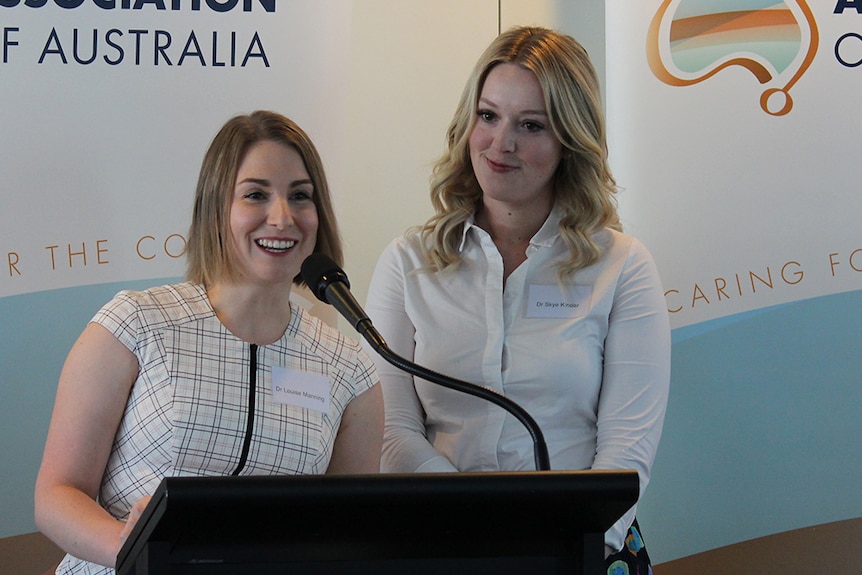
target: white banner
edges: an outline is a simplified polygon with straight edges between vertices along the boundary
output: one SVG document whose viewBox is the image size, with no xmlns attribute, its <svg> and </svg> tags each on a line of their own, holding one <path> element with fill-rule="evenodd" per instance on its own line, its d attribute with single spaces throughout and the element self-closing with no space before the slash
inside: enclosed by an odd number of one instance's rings
<svg viewBox="0 0 862 575">
<path fill-rule="evenodd" d="M 292 117 L 313 137 L 328 165 L 340 165 L 347 108 L 350 27 L 353 3 L 327 0 L 0 0 L 0 167 L 3 207 L 0 213 L 0 296 L 113 281 L 182 276 L 186 233 L 200 161 L 214 133 L 232 115 L 261 108 L 272 109 Z"/>
<path fill-rule="evenodd" d="M 663 437 L 649 487 L 637 510 L 643 525 L 658 526 L 655 537 L 646 532 L 652 558 L 661 562 L 772 534 L 858 517 L 862 503 L 854 484 L 845 480 L 861 472 L 852 454 L 860 426 L 851 397 L 859 397 L 858 357 L 862 351 L 856 332 L 862 293 L 862 235 L 858 223 L 862 210 L 855 156 L 862 120 L 862 109 L 852 101 L 862 90 L 862 2 L 838 0 L 798 1 L 750 0 L 607 0 L 607 75 L 612 164 L 622 188 L 623 223 L 653 252 L 661 273 L 673 327 L 673 378 Z"/>
<path fill-rule="evenodd" d="M 607 74 L 612 163 L 623 190 L 621 202 L 628 230 L 645 242 L 657 258 L 675 328 L 788 302 L 862 289 L 862 236 L 858 232 L 862 203 L 854 155 L 862 125 L 862 109 L 854 103 L 855 94 L 862 93 L 862 2 L 845 0 L 823 2 L 756 0 L 608 0 Z"/>
</svg>

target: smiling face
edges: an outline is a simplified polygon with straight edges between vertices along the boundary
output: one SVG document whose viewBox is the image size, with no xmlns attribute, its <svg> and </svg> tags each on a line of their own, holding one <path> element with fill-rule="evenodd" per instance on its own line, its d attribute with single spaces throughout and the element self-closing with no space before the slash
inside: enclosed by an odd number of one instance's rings
<svg viewBox="0 0 862 575">
<path fill-rule="evenodd" d="M 299 272 L 302 262 L 314 250 L 318 227 L 318 214 L 314 199 L 314 187 L 301 157 L 295 149 L 274 141 L 256 142 L 250 146 L 238 169 L 230 210 L 230 226 L 234 255 L 244 281 L 263 284 L 284 283 L 289 286 Z"/>
<path fill-rule="evenodd" d="M 477 108 L 477 117 L 469 138 L 470 155 L 473 169 L 482 191 L 484 203 L 499 202 L 515 207 L 527 206 L 549 210 L 553 203 L 553 178 L 561 157 L 562 146 L 550 126 L 541 87 L 533 72 L 516 64 L 502 63 L 491 69 L 482 87 Z"/>
</svg>

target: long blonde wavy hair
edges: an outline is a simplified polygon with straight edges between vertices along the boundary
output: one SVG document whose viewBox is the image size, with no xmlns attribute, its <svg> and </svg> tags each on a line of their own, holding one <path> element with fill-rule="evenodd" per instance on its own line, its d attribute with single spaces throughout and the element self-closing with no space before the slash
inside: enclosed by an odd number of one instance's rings
<svg viewBox="0 0 862 575">
<path fill-rule="evenodd" d="M 615 180 L 609 168 L 605 124 L 597 75 L 584 48 L 571 37 L 549 29 L 536 27 L 515 27 L 498 36 L 480 57 L 463 91 L 457 108 L 447 132 L 447 150 L 434 166 L 431 181 L 431 201 L 436 213 L 418 230 L 422 236 L 430 269 L 441 270 L 460 262 L 459 246 L 464 223 L 481 205 L 482 193 L 470 160 L 469 137 L 477 117 L 477 104 L 485 80 L 491 68 L 502 63 L 517 64 L 533 72 L 542 88 L 550 125 L 562 145 L 562 157 L 554 178 L 554 200 L 564 213 L 560 225 L 560 235 L 570 250 L 570 258 L 559 263 L 559 271 L 561 279 L 597 261 L 601 256 L 601 250 L 591 236 L 603 228 L 622 229 L 617 210 Z"/>
</svg>

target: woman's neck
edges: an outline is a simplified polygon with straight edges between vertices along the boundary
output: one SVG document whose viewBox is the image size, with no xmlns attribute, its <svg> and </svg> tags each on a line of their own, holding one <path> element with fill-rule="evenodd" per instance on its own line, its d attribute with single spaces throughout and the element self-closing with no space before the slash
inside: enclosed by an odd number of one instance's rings
<svg viewBox="0 0 862 575">
<path fill-rule="evenodd" d="M 269 286 L 264 287 L 242 284 L 219 283 L 207 288 L 207 295 L 214 310 L 221 323 L 235 336 L 247 342 L 262 345 L 270 344 L 281 338 L 291 319 L 291 312 L 289 303 L 290 285 L 285 288 Z"/>
<path fill-rule="evenodd" d="M 475 218 L 476 224 L 489 233 L 496 243 L 500 241 L 511 244 L 528 244 L 530 240 L 538 231 L 547 219 L 553 207 L 552 203 L 537 202 L 527 205 L 515 206 L 510 204 L 486 200 L 478 208 Z"/>
<path fill-rule="evenodd" d="M 552 206 L 530 206 L 518 208 L 503 204 L 485 202 L 477 211 L 475 218 L 476 225 L 488 232 L 495 244 L 503 259 L 505 279 L 526 260 L 526 252 L 531 240 L 547 219 Z"/>
</svg>

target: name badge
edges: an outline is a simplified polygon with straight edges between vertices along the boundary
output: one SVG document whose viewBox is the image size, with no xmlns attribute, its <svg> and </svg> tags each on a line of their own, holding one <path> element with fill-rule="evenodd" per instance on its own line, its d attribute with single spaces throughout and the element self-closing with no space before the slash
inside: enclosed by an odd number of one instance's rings
<svg viewBox="0 0 862 575">
<path fill-rule="evenodd" d="M 299 407 L 322 413 L 328 413 L 330 406 L 330 385 L 329 378 L 324 375 L 308 373 L 284 367 L 273 366 L 272 371 L 272 397 L 278 403 Z"/>
<path fill-rule="evenodd" d="M 526 318 L 575 318 L 585 316 L 588 310 L 592 290 L 591 286 L 565 286 L 555 285 L 529 285 Z"/>
</svg>

